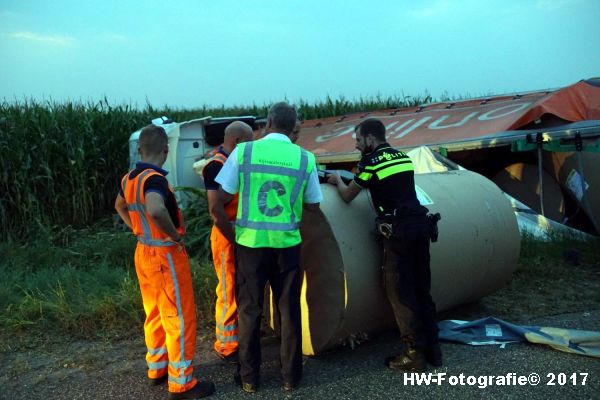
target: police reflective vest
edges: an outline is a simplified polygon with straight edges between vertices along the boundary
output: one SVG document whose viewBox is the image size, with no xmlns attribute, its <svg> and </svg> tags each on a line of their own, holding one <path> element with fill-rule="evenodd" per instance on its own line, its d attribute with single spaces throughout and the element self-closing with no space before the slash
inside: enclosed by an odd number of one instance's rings
<svg viewBox="0 0 600 400">
<path fill-rule="evenodd" d="M 236 242 L 246 247 L 257 248 L 261 247 L 284 248 L 295 246 L 301 242 L 299 226 L 302 217 L 303 197 L 307 182 L 315 163 L 313 154 L 290 142 L 275 140 L 261 140 L 237 145 L 237 152 L 240 176 L 239 199 L 236 223 Z"/>
<path fill-rule="evenodd" d="M 175 246 L 177 243 L 173 241 L 153 223 L 152 219 L 147 214 L 145 208 L 145 195 L 143 191 L 144 184 L 148 178 L 154 175 L 162 176 L 160 173 L 152 169 L 146 169 L 134 178 L 130 180 L 129 176 L 131 172 L 124 176 L 121 182 L 121 185 L 131 221 L 132 222 L 133 232 L 137 237 L 140 243 L 149 246 L 160 247 Z M 179 227 L 177 230 L 180 235 L 184 235 L 184 230 L 181 212 L 178 208 L 177 213 Z M 173 191 L 169 184 L 169 189 L 172 193 Z"/>
</svg>

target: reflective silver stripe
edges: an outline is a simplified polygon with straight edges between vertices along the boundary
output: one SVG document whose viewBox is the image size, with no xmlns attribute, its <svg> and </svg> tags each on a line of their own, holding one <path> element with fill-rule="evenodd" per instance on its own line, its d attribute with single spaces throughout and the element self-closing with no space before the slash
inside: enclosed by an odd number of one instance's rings
<svg viewBox="0 0 600 400">
<path fill-rule="evenodd" d="M 283 231 L 294 230 L 299 229 L 299 224 L 296 220 L 296 216 L 294 212 L 294 205 L 297 200 L 303 185 L 307 178 L 308 155 L 305 150 L 301 149 L 300 169 L 266 165 L 255 165 L 251 163 L 252 155 L 252 142 L 245 143 L 242 166 L 240 164 L 240 171 L 243 175 L 244 183 L 244 187 L 242 191 L 242 217 L 236 220 L 236 224 L 241 227 L 245 227 L 253 229 L 259 229 Z M 249 221 L 249 214 L 251 173 L 267 173 L 293 177 L 297 179 L 290 195 L 290 204 L 291 214 L 289 223 Z"/>
<path fill-rule="evenodd" d="M 138 236 L 137 238 L 139 242 L 145 245 L 153 247 L 167 247 L 176 245 L 177 243 L 173 241 L 154 239 L 148 239 L 142 236 Z"/>
<path fill-rule="evenodd" d="M 140 205 L 142 204 L 141 199 L 142 186 L 142 182 L 146 176 L 153 172 L 152 170 L 145 170 L 140 174 L 138 178 L 138 182 L 136 194 L 136 204 Z M 150 240 L 152 239 L 150 226 L 148 221 L 146 217 L 145 210 L 144 212 L 140 211 L 139 214 L 142 224 L 143 233 L 145 237 Z"/>
<path fill-rule="evenodd" d="M 150 355 L 155 356 L 153 355 L 158 355 L 167 354 L 167 348 L 165 347 L 162 347 L 158 348 L 148 348 L 147 350 Z"/>
<path fill-rule="evenodd" d="M 233 331 L 237 329 L 238 327 L 238 325 L 235 321 L 232 325 L 226 326 L 222 324 L 217 324 L 216 326 L 220 331 L 227 332 Z"/>
<path fill-rule="evenodd" d="M 128 211 L 138 212 L 142 223 L 143 235 L 138 236 L 137 238 L 139 242 L 145 245 L 155 247 L 166 247 L 178 244 L 172 241 L 171 241 L 152 238 L 150 226 L 145 212 L 145 208 L 141 201 L 142 185 L 141 183 L 146 176 L 153 172 L 152 170 L 148 169 L 141 173 L 138 178 L 138 184 L 136 194 L 136 203 L 131 204 L 127 204 Z"/>
<path fill-rule="evenodd" d="M 181 297 L 177 277 L 171 253 L 167 253 L 167 257 L 172 277 L 175 294 L 176 303 L 180 325 L 179 333 L 180 335 L 180 359 L 185 361 L 185 328 L 183 315 L 181 301 Z"/>
<path fill-rule="evenodd" d="M 225 252 L 221 252 L 221 280 L 222 290 L 223 302 L 224 306 L 222 307 L 221 312 L 220 324 L 223 325 L 226 315 L 226 311 L 228 307 L 227 298 L 227 288 L 225 270 Z"/>
<path fill-rule="evenodd" d="M 257 230 L 287 231 L 299 229 L 301 223 L 295 222 L 274 222 L 252 221 L 248 221 L 244 224 L 238 223 L 237 225 L 239 226 Z"/>
<path fill-rule="evenodd" d="M 182 368 L 184 370 L 188 368 L 192 363 L 193 360 L 186 360 L 182 361 L 170 361 L 169 364 L 175 368 L 178 369 Z"/>
<path fill-rule="evenodd" d="M 148 238 L 144 236 L 138 236 L 137 238 L 139 242 L 145 245 L 155 247 L 166 247 L 176 245 L 177 243 L 172 241 L 166 240 Z M 128 204 L 128 210 L 131 211 L 139 212 L 141 217 L 145 211 L 143 204 Z"/>
<path fill-rule="evenodd" d="M 169 382 L 173 382 L 182 385 L 186 384 L 192 381 L 193 377 L 193 374 L 189 374 L 188 376 L 176 377 L 170 376 L 169 374 L 169 379 L 168 377 Z"/>
<path fill-rule="evenodd" d="M 225 336 L 218 334 L 217 335 L 218 340 L 222 343 L 226 343 L 237 342 L 238 340 L 238 339 L 237 335 L 229 336 Z"/>
<path fill-rule="evenodd" d="M 252 152 L 252 142 L 245 143 L 243 158 L 243 162 L 240 167 L 243 175 L 243 183 L 244 187 L 242 191 L 242 214 L 237 225 L 246 226 L 242 224 L 248 223 L 249 214 L 250 190 L 250 170 L 243 167 L 251 164 L 251 160 Z"/>
<path fill-rule="evenodd" d="M 168 361 L 163 361 L 159 362 L 147 362 L 148 368 L 152 370 L 158 370 L 166 368 L 168 365 Z"/>
<path fill-rule="evenodd" d="M 127 207 L 129 211 L 144 212 L 145 212 L 143 205 L 135 203 L 131 204 L 127 204 Z"/>
<path fill-rule="evenodd" d="M 296 221 L 296 216 L 294 212 L 294 206 L 297 200 L 300 193 L 302 187 L 307 177 L 307 172 L 308 158 L 307 154 L 305 150 L 301 149 L 301 153 L 300 168 L 298 171 L 298 175 L 290 197 L 290 203 L 291 215 L 290 222 L 293 223 Z"/>
</svg>

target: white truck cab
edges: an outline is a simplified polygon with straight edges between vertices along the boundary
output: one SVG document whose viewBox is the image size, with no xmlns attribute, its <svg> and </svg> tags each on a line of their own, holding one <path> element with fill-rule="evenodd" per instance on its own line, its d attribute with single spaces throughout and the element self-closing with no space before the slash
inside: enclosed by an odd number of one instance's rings
<svg viewBox="0 0 600 400">
<path fill-rule="evenodd" d="M 164 127 L 169 139 L 169 153 L 163 168 L 168 171 L 167 180 L 173 188 L 180 187 L 203 187 L 203 183 L 200 175 L 194 171 L 193 164 L 203 158 L 206 153 L 223 143 L 224 130 L 227 125 L 234 121 L 243 121 L 255 129 L 257 125 L 258 118 L 253 116 L 238 116 L 236 117 L 222 117 L 218 118 L 206 117 L 183 122 L 173 122 L 165 117 L 154 119 L 151 123 Z M 129 142 L 129 169 L 135 168 L 135 163 L 141 160 L 138 151 L 138 142 L 141 128 L 130 135 Z M 181 205 L 183 199 L 181 193 L 176 191 L 177 198 Z"/>
</svg>

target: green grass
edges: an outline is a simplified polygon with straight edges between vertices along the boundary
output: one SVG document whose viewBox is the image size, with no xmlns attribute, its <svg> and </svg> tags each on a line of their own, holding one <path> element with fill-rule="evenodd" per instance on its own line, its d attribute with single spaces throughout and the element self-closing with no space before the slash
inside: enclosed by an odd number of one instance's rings
<svg viewBox="0 0 600 400">
<path fill-rule="evenodd" d="M 34 225 L 37 230 L 25 243 L 9 239 L 0 243 L 0 273 L 3 277 L 4 285 L 0 286 L 0 348 L 5 348 L 11 343 L 8 338 L 15 335 L 21 338 L 24 343 L 45 338 L 69 336 L 75 338 L 109 338 L 138 336 L 145 321 L 133 259 L 136 241 L 132 233 L 121 225 L 114 223 L 112 217 L 99 220 L 87 228 L 75 228 L 70 225 L 47 228 L 41 223 Z M 211 261 L 209 236 L 212 223 L 208 215 L 205 191 L 193 188 L 181 188 L 191 200 L 183 213 L 187 231 L 186 242 L 190 258 L 191 272 L 200 324 L 213 324 L 216 278 Z"/>
<path fill-rule="evenodd" d="M 186 247 L 190 253 L 198 256 L 201 261 L 208 261 L 212 260 L 210 245 L 210 235 L 213 223 L 208 211 L 208 200 L 204 189 L 189 187 L 177 187 L 175 191 L 183 192 L 188 200 L 185 208 L 183 211 L 183 217 L 185 222 L 186 232 Z"/>
<path fill-rule="evenodd" d="M 78 230 L 70 228 L 48 232 L 44 239 L 33 240 L 29 245 L 18 245 L 13 242 L 0 243 L 0 273 L 4 277 L 0 291 L 0 348 L 5 349 L 15 344 L 7 338 L 16 336 L 23 343 L 66 337 L 78 339 L 84 338 L 109 339 L 138 336 L 142 330 L 144 316 L 133 261 L 135 241 L 131 233 L 116 230 L 107 222 L 91 228 Z M 521 254 L 516 272 L 508 286 L 468 307 L 460 309 L 460 318 L 472 318 L 491 315 L 515 322 L 538 316 L 600 309 L 600 244 L 598 239 L 587 243 L 562 239 L 549 242 L 540 242 L 527 237 L 522 240 Z M 212 264 L 205 253 L 197 251 L 191 259 L 191 270 L 200 324 L 210 325 L 214 323 L 214 294 L 216 278 Z M 190 232 L 192 239 L 202 230 L 207 231 L 208 227 L 199 223 L 194 233 Z M 198 208 L 196 217 L 200 222 L 204 217 Z"/>
<path fill-rule="evenodd" d="M 26 101 L 9 103 L 0 100 L 0 238 L 0 272 L 3 283 L 0 287 L 0 348 L 8 346 L 7 338 L 16 335 L 24 340 L 47 337 L 104 338 L 138 336 L 144 319 L 133 261 L 135 241 L 131 234 L 114 228 L 105 218 L 114 214 L 113 205 L 119 180 L 128 167 L 128 138 L 131 133 L 149 123 L 152 118 L 165 114 L 177 122 L 205 116 L 266 115 L 268 105 L 205 107 L 194 110 L 146 107 L 142 110 L 126 105 L 111 105 L 105 99 L 95 103 L 65 103 Z M 518 268 L 511 283 L 499 292 L 482 300 L 480 310 L 492 302 L 497 316 L 532 315 L 550 310 L 556 313 L 600 308 L 600 247 L 598 242 L 584 244 L 557 238 L 554 242 L 544 243 L 525 238 Z M 200 323 L 212 324 L 216 279 L 209 255 L 210 219 L 206 212 L 206 198 L 198 188 L 181 188 L 194 198 L 184 217 L 188 233 L 185 239 L 192 257 L 191 268 Z M 302 118 L 309 119 L 341 115 L 353 112 L 392 108 L 426 103 L 432 100 L 429 95 L 413 97 L 374 97 L 349 100 L 328 98 L 310 104 L 301 100 L 297 103 Z"/>
<path fill-rule="evenodd" d="M 582 242 L 566 239 L 557 240 L 550 242 L 540 242 L 529 238 L 525 238 L 518 267 L 513 280 L 507 288 L 507 294 L 515 298 L 517 304 L 510 306 L 522 315 L 535 314 L 538 309 L 550 310 L 554 314 L 593 310 L 600 309 L 600 240 L 595 239 L 590 242 Z"/>
<path fill-rule="evenodd" d="M 3 284 L 0 288 L 0 330 L 1 348 L 8 346 L 8 338 L 15 335 L 24 339 L 50 337 L 95 338 L 119 338 L 139 335 L 143 326 L 144 316 L 138 284 L 133 261 L 135 239 L 131 233 L 115 230 L 105 225 L 87 229 L 76 230 L 71 228 L 56 232 L 50 232 L 45 239 L 37 239 L 26 245 L 19 245 L 14 242 L 0 243 L 0 273 L 3 277 Z M 201 254 L 191 260 L 191 272 L 200 324 L 211 324 L 213 320 L 215 276 L 212 264 L 206 261 L 206 256 Z"/>
<path fill-rule="evenodd" d="M 516 270 L 507 286 L 475 303 L 444 313 L 444 318 L 476 319 L 486 316 L 493 316 L 517 323 L 542 316 L 591 311 L 600 309 L 600 239 L 596 238 L 588 242 L 584 242 L 558 237 L 549 242 L 538 241 L 530 237 L 523 237 L 521 245 L 521 252 Z"/>
</svg>

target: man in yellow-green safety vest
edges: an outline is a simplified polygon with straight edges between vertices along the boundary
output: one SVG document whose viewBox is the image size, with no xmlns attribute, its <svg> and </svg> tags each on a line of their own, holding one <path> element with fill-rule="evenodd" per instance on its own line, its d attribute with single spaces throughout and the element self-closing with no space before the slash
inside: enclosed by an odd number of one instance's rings
<svg viewBox="0 0 600 400">
<path fill-rule="evenodd" d="M 236 257 L 238 263 L 236 273 L 236 297 L 238 308 L 238 351 L 239 365 L 235 378 L 245 392 L 254 392 L 259 389 L 261 356 L 260 339 L 260 325 L 265 284 L 269 282 L 280 315 L 281 327 L 281 341 L 280 354 L 283 389 L 289 391 L 298 385 L 302 375 L 300 292 L 302 279 L 300 269 L 300 248 L 301 240 L 299 228 L 302 218 L 303 206 L 316 211 L 322 199 L 314 155 L 291 142 L 290 137 L 296 125 L 297 115 L 295 108 L 284 102 L 273 104 L 269 111 L 265 130 L 266 136 L 259 140 L 238 144 L 229 157 L 215 180 L 220 186 L 220 199 L 223 204 L 227 203 L 235 193 L 239 194 L 238 207 L 235 225 Z"/>
</svg>

